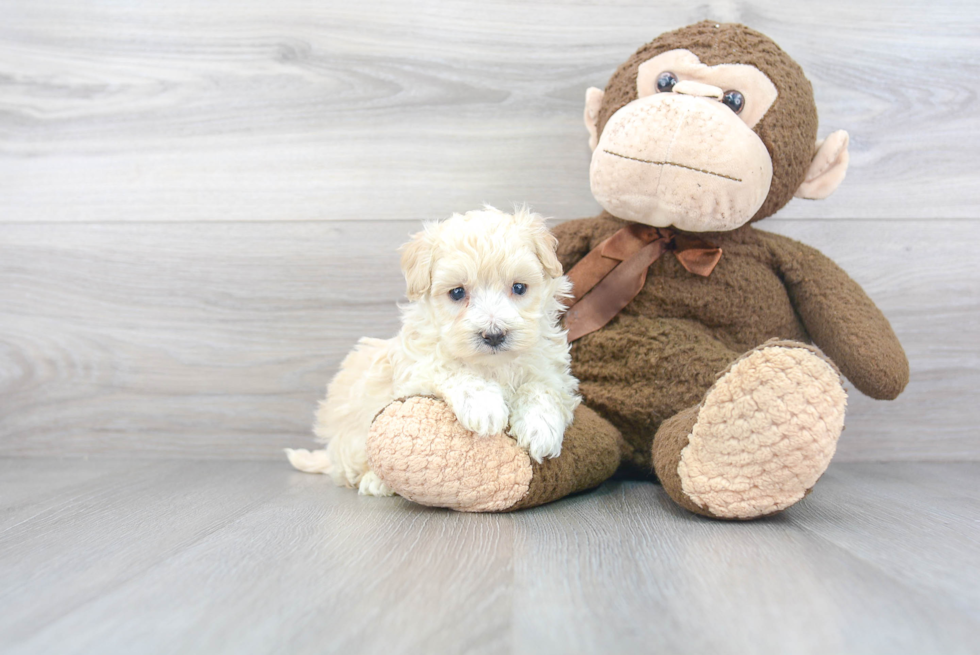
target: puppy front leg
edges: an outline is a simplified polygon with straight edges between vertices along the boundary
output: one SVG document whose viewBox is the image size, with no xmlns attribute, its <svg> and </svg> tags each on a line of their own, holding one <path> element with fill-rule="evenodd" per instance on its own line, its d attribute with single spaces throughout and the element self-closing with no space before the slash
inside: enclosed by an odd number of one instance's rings
<svg viewBox="0 0 980 655">
<path fill-rule="evenodd" d="M 558 391 L 532 381 L 519 388 L 511 406 L 510 416 L 511 434 L 536 462 L 541 463 L 543 459 L 556 457 L 560 454 L 565 430 L 571 420 L 571 412 L 567 410 Z"/>
<path fill-rule="evenodd" d="M 439 386 L 438 392 L 451 408 L 462 426 L 480 436 L 487 436 L 502 433 L 508 422 L 508 410 L 500 384 L 473 376 L 459 374 L 446 378 Z"/>
</svg>

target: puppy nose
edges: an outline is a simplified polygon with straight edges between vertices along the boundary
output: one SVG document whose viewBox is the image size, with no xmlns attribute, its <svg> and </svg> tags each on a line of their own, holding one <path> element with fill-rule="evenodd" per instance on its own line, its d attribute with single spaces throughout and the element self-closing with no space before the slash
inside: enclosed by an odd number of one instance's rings
<svg viewBox="0 0 980 655">
<path fill-rule="evenodd" d="M 481 335 L 484 342 L 491 347 L 496 347 L 502 344 L 506 338 L 506 333 L 501 331 L 495 331 L 491 332 L 486 332 Z"/>
</svg>

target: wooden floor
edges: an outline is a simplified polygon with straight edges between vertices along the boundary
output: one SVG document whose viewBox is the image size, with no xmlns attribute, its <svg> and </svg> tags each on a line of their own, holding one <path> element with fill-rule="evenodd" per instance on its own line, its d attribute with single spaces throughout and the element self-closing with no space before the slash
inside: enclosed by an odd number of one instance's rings
<svg viewBox="0 0 980 655">
<path fill-rule="evenodd" d="M 713 522 L 677 510 L 657 485 L 619 481 L 549 506 L 510 515 L 468 515 L 419 507 L 401 499 L 369 499 L 330 485 L 325 478 L 291 471 L 284 462 L 143 460 L 58 460 L 0 459 L 0 651 L 7 653 L 740 653 L 976 653 L 980 647 L 980 463 L 852 463 L 833 466 L 812 496 L 781 516 L 749 524 Z"/>
</svg>

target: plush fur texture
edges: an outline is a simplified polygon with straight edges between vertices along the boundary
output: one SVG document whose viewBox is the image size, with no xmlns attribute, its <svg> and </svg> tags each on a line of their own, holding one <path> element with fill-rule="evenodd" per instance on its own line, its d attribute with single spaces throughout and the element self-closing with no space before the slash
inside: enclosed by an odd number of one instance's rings
<svg viewBox="0 0 980 655">
<path fill-rule="evenodd" d="M 710 277 L 693 276 L 672 257 L 661 257 L 650 268 L 646 285 L 629 305 L 603 329 L 582 338 L 573 346 L 573 372 L 579 379 L 584 402 L 619 428 L 632 448 L 629 458 L 630 468 L 637 472 L 650 471 L 652 464 L 651 441 L 662 421 L 700 402 L 719 374 L 744 353 L 772 338 L 817 344 L 861 391 L 877 399 L 896 398 L 908 381 L 908 362 L 886 318 L 856 283 L 833 262 L 813 248 L 781 236 L 746 226 L 731 232 L 702 235 L 725 252 Z M 567 268 L 627 223 L 605 214 L 597 218 L 566 222 L 554 228 L 559 240 L 559 258 Z"/>
<path fill-rule="evenodd" d="M 427 394 L 446 400 L 462 427 L 482 438 L 508 431 L 536 462 L 560 454 L 563 435 L 579 402 L 576 381 L 569 373 L 569 348 L 559 323 L 560 303 L 570 287 L 555 256 L 555 240 L 540 217 L 521 209 L 512 216 L 489 207 L 425 226 L 403 249 L 402 262 L 410 303 L 402 308 L 403 327 L 398 336 L 387 340 L 364 338 L 342 364 L 316 416 L 315 433 L 327 446 L 326 452 L 286 451 L 293 465 L 304 471 L 330 473 L 337 484 L 358 487 L 362 494 L 388 495 L 392 491 L 369 468 L 365 444 L 372 421 L 394 399 Z M 518 283 L 527 290 L 514 290 Z"/>
<path fill-rule="evenodd" d="M 532 462 L 528 454 L 511 439 L 502 434 L 478 437 L 463 427 L 445 402 L 432 397 L 417 396 L 390 403 L 372 423 L 367 443 L 367 454 L 372 470 L 397 489 L 401 496 L 424 505 L 446 507 L 469 512 L 503 511 L 513 506 L 527 494 L 532 477 Z"/>
<path fill-rule="evenodd" d="M 675 470 L 680 486 L 679 493 L 713 516 L 740 519 L 775 513 L 797 502 L 811 489 L 830 463 L 843 427 L 846 396 L 837 369 L 818 351 L 793 342 L 770 342 L 751 351 L 735 362 L 707 393 L 697 412 L 697 419 L 690 428 L 676 468 L 664 471 L 664 477 L 669 478 Z M 663 463 L 654 458 L 659 471 Z"/>
</svg>

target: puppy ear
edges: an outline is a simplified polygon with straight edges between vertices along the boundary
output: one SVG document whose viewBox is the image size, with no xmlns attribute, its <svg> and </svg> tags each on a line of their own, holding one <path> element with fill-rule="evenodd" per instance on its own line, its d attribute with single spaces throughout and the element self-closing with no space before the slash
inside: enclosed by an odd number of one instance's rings
<svg viewBox="0 0 980 655">
<path fill-rule="evenodd" d="M 413 235 L 410 241 L 401 247 L 401 267 L 406 280 L 407 286 L 406 294 L 409 300 L 414 301 L 419 300 L 431 285 L 431 271 L 433 247 L 427 229 Z"/>
<path fill-rule="evenodd" d="M 561 276 L 563 272 L 562 266 L 556 255 L 558 240 L 548 229 L 543 218 L 535 214 L 532 217 L 532 237 L 536 254 L 547 274 L 554 279 Z"/>
</svg>

